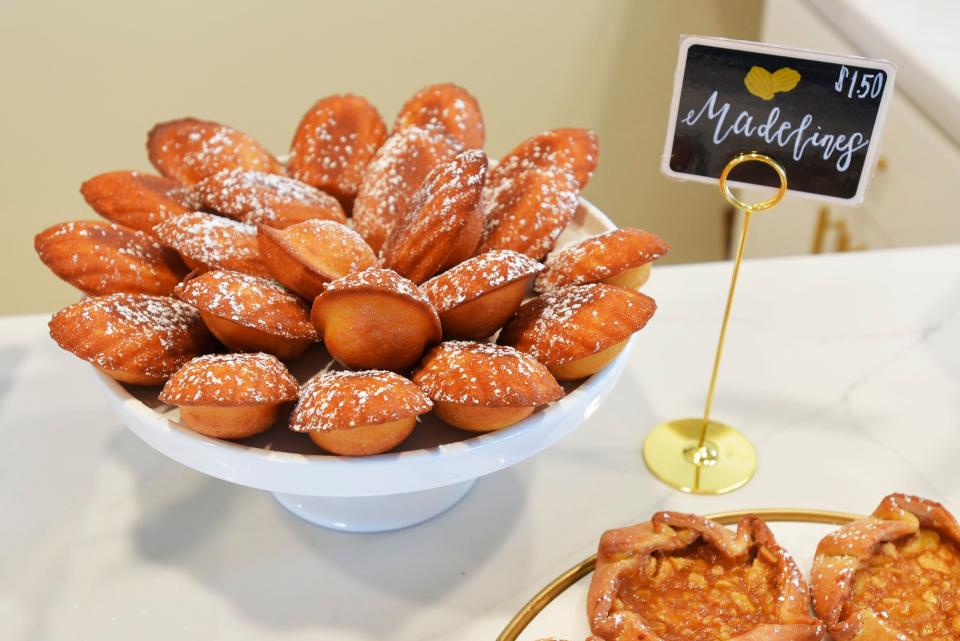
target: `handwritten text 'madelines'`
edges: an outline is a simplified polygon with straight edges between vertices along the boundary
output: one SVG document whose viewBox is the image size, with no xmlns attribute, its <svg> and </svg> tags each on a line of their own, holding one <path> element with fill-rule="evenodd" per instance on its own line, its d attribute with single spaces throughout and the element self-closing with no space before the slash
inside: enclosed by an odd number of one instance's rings
<svg viewBox="0 0 960 641">
<path fill-rule="evenodd" d="M 809 149 L 818 150 L 824 160 L 830 160 L 836 157 L 835 165 L 838 172 L 845 172 L 850 166 L 853 154 L 869 145 L 869 139 L 859 132 L 849 133 L 823 133 L 820 126 L 814 127 L 814 117 L 808 113 L 796 124 L 789 121 L 780 121 L 780 108 L 773 107 L 766 116 L 765 121 L 744 109 L 730 122 L 730 102 L 719 104 L 719 91 L 714 91 L 699 110 L 691 109 L 681 122 L 686 125 L 693 126 L 704 117 L 714 123 L 713 143 L 718 145 L 732 135 L 747 138 L 758 138 L 784 149 L 791 148 L 793 159 L 798 162 Z M 755 126 L 755 120 L 763 123 Z"/>
</svg>

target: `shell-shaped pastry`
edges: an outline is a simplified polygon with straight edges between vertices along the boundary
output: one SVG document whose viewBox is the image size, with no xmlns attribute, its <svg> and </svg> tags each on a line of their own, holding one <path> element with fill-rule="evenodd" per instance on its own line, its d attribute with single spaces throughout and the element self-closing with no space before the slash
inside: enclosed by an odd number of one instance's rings
<svg viewBox="0 0 960 641">
<path fill-rule="evenodd" d="M 195 210 L 189 191 L 179 183 L 168 178 L 134 171 L 115 171 L 98 175 L 84 182 L 79 190 L 86 201 L 97 213 L 113 222 L 153 235 L 153 228 L 165 219 Z"/>
<path fill-rule="evenodd" d="M 282 228 L 308 220 L 330 220 L 346 224 L 346 218 L 338 199 L 309 185 L 282 175 L 246 170 L 234 170 L 220 172 L 201 181 L 192 187 L 191 193 L 197 208 L 218 213 L 251 224 L 261 223 L 278 228 Z"/>
<path fill-rule="evenodd" d="M 564 171 L 573 175 L 576 180 L 576 187 L 578 191 L 586 186 L 597 166 L 599 149 L 597 136 L 592 130 L 575 128 L 560 128 L 546 131 L 526 139 L 501 159 L 499 163 L 491 169 L 488 181 L 491 185 L 499 185 L 507 179 L 515 179 L 520 175 L 531 169 L 554 171 Z"/>
<path fill-rule="evenodd" d="M 178 298 L 189 303 L 205 313 L 269 335 L 292 339 L 317 340 L 317 332 L 310 321 L 309 309 L 303 300 L 273 281 L 237 272 L 216 270 L 201 274 L 178 285 L 174 293 Z"/>
<path fill-rule="evenodd" d="M 412 204 L 413 197 L 431 170 L 441 163 L 448 161 L 462 150 L 462 146 L 450 137 L 413 126 L 408 126 L 388 137 L 369 164 L 355 200 L 352 213 L 354 227 L 374 250 L 379 252 L 387 236 L 398 222 L 406 216 Z"/>
<path fill-rule="evenodd" d="M 332 195 L 349 211 L 370 161 L 387 136 L 386 126 L 377 109 L 362 97 L 348 94 L 327 97 L 316 102 L 303 117 L 295 133 L 290 150 L 291 156 L 288 167 L 291 176 Z"/>
<path fill-rule="evenodd" d="M 648 263 L 666 254 L 671 246 L 656 234 L 635 228 L 620 228 L 560 248 L 549 255 L 545 263 L 545 271 L 535 280 L 535 289 L 539 292 L 549 291 L 569 285 L 597 282 Z"/>
<path fill-rule="evenodd" d="M 184 364 L 166 383 L 159 397 L 162 402 L 179 406 L 190 406 L 195 405 L 232 407 L 290 402 L 298 398 L 299 384 L 279 359 L 271 355 L 263 353 L 233 353 L 229 354 L 210 354 L 195 358 Z"/>
<path fill-rule="evenodd" d="M 484 122 L 477 100 L 463 88 L 451 83 L 429 85 L 419 91 L 402 106 L 394 125 L 394 133 L 412 126 L 418 127 L 456 139 L 464 148 L 484 148 Z"/>
<path fill-rule="evenodd" d="M 432 403 L 420 388 L 401 376 L 394 373 L 380 370 L 336 371 L 319 374 L 306 383 L 301 390 L 299 400 L 291 416 L 290 429 L 298 432 L 344 430 L 356 427 L 385 423 L 424 414 L 431 409 Z"/>
<path fill-rule="evenodd" d="M 103 295 L 120 292 L 169 295 L 187 271 L 176 253 L 162 246 L 144 233 L 108 222 L 90 221 L 75 221 L 58 224 L 43 231 L 35 237 L 35 248 L 42 261 L 60 278 L 89 295 Z"/>
<path fill-rule="evenodd" d="M 282 165 L 259 143 L 247 134 L 222 124 L 189 118 L 157 124 L 148 134 L 147 145 L 149 160 L 164 176 L 189 185 L 225 170 L 246 169 L 280 174 L 284 172 Z"/>
<path fill-rule="evenodd" d="M 261 261 L 256 230 L 254 226 L 217 215 L 200 212 L 193 212 L 168 219 L 158 225 L 154 231 L 163 244 L 177 251 L 191 269 L 206 270 L 222 269 L 242 272 L 261 277 L 270 277 L 269 272 Z"/>
<path fill-rule="evenodd" d="M 503 329 L 498 338 L 498 343 L 511 346 L 532 355 L 540 362 L 549 366 L 558 365 L 597 353 L 622 341 L 645 326 L 656 310 L 654 299 L 636 291 L 613 285 L 595 284 L 570 286 L 543 294 L 523 304 L 517 314 Z"/>
<path fill-rule="evenodd" d="M 467 260 L 438 275 L 422 284 L 421 288 L 437 311 L 443 313 L 496 290 L 526 278 L 532 278 L 543 270 L 543 266 L 536 261 L 520 253 L 509 250 L 493 250 Z"/>
<path fill-rule="evenodd" d="M 546 367 L 529 355 L 507 346 L 468 341 L 447 341 L 435 347 L 427 353 L 412 380 L 417 384 L 435 401 L 491 407 L 524 407 L 537 406 L 557 400 L 564 395 L 563 390 Z"/>
<path fill-rule="evenodd" d="M 480 236 L 483 215 L 478 206 L 487 168 L 487 157 L 482 150 L 467 150 L 432 170 L 414 196 L 410 210 L 389 234 L 381 250 L 382 264 L 419 284 L 446 266 L 451 266 L 472 255 Z"/>
<path fill-rule="evenodd" d="M 54 314 L 49 323 L 50 335 L 59 346 L 111 373 L 133 375 L 146 384 L 161 383 L 189 360 L 212 350 L 215 344 L 196 310 L 191 306 L 174 298 L 139 294 L 118 293 L 105 296 L 88 297 Z"/>
</svg>

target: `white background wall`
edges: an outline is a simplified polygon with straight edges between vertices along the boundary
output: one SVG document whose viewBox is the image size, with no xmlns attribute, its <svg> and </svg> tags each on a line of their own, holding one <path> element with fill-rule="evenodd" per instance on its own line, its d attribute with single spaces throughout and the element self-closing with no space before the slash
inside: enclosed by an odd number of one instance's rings
<svg viewBox="0 0 960 641">
<path fill-rule="evenodd" d="M 761 17 L 759 0 L 658 2 L 635 0 L 554 0 L 291 2 L 209 2 L 179 0 L 151 3 L 116 0 L 53 2 L 5 0 L 0 5 L 0 212 L 6 228 L 0 238 L 0 314 L 53 310 L 75 300 L 78 294 L 46 271 L 33 252 L 32 235 L 61 220 L 93 217 L 76 190 L 84 179 L 109 169 L 149 169 L 144 150 L 145 133 L 155 122 L 188 115 L 221 121 L 251 133 L 275 153 L 284 153 L 301 114 L 320 96 L 348 91 L 365 95 L 378 106 L 389 124 L 402 102 L 420 86 L 438 81 L 456 81 L 477 95 L 486 117 L 489 154 L 499 156 L 526 136 L 547 128 L 570 125 L 596 128 L 601 140 L 600 168 L 586 194 L 621 225 L 638 225 L 658 232 L 674 244 L 671 261 L 718 259 L 723 251 L 721 200 L 712 186 L 672 183 L 657 173 L 680 32 L 756 38 Z"/>
</svg>

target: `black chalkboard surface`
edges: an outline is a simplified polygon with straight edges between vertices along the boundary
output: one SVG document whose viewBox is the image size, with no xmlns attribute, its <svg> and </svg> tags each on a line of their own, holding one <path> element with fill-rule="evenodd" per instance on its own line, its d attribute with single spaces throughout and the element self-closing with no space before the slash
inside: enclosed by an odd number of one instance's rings
<svg viewBox="0 0 960 641">
<path fill-rule="evenodd" d="M 853 203 L 859 202 L 874 168 L 884 113 L 893 87 L 895 67 L 887 62 L 715 38 L 683 37 L 681 47 L 662 171 L 673 177 L 715 182 L 729 160 L 741 152 L 756 151 L 776 159 L 786 170 L 790 192 Z M 776 186 L 779 181 L 770 169 L 754 163 L 742 165 L 731 176 L 731 183 Z"/>
</svg>

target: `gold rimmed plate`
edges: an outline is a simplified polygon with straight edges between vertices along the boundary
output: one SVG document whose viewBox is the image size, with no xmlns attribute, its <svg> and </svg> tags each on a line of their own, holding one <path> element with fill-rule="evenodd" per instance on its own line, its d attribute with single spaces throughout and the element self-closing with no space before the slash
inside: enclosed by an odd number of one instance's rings
<svg viewBox="0 0 960 641">
<path fill-rule="evenodd" d="M 558 576 L 530 599 L 516 614 L 497 637 L 497 641 L 535 641 L 539 639 L 554 638 L 576 641 L 587 638 L 590 634 L 586 616 L 586 596 L 596 559 L 596 555 L 591 555 Z M 862 517 L 851 513 L 798 509 L 755 509 L 708 514 L 707 517 L 725 525 L 732 525 L 748 514 L 756 514 L 770 525 L 780 545 L 792 554 L 802 570 L 809 574 L 817 544 L 822 537 L 837 526 L 848 523 Z"/>
</svg>

